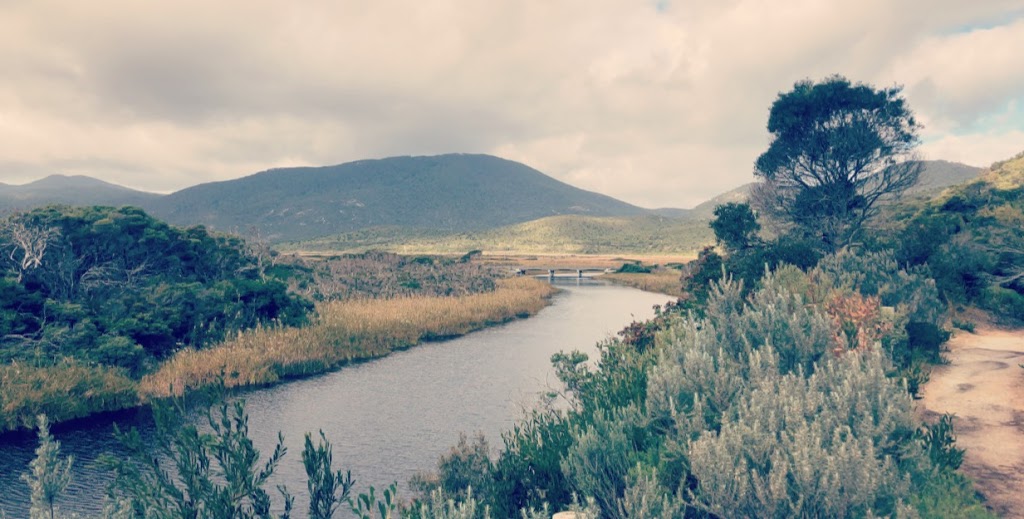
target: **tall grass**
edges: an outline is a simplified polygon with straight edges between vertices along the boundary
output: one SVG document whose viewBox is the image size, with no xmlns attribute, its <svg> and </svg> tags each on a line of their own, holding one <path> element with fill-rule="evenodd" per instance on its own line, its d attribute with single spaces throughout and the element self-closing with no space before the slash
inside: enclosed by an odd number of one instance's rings
<svg viewBox="0 0 1024 519">
<path fill-rule="evenodd" d="M 16 363 L 0 365 L 0 431 L 13 430 L 23 427 L 32 427 L 38 414 L 44 413 L 54 422 L 66 421 L 100 412 L 124 409 L 137 405 L 136 384 L 121 369 L 107 366 L 89 366 L 69 361 L 54 366 L 38 367 Z"/>
<path fill-rule="evenodd" d="M 304 376 L 323 372 L 354 361 L 382 356 L 397 349 L 406 348 L 424 340 L 461 335 L 486 326 L 533 314 L 540 310 L 554 290 L 549 284 L 530 278 L 500 279 L 495 291 L 457 297 L 415 296 L 387 299 L 366 299 L 324 302 L 317 306 L 318 317 L 308 326 L 301 328 L 262 328 L 243 332 L 219 345 L 205 350 L 183 350 L 163 364 L 158 371 L 143 378 L 138 391 L 144 399 L 167 396 L 218 383 L 222 377 L 226 387 L 235 387 L 270 384 L 283 378 Z"/>
<path fill-rule="evenodd" d="M 676 297 L 683 297 L 682 282 L 680 278 L 680 271 L 674 269 L 660 268 L 648 273 L 612 273 L 604 274 L 599 278 L 613 283 L 633 287 L 641 290 L 660 293 Z"/>
</svg>

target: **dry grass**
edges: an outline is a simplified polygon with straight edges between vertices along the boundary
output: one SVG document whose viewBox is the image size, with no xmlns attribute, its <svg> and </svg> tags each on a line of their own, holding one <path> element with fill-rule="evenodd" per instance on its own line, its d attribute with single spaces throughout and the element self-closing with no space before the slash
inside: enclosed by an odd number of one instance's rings
<svg viewBox="0 0 1024 519">
<path fill-rule="evenodd" d="M 106 411 L 119 410 L 137 405 L 136 384 L 120 369 L 104 366 L 87 366 L 68 361 L 55 366 L 41 367 L 28 366 L 15 363 L 0 366 L 0 431 L 34 427 L 37 414 L 44 413 L 55 423 Z"/>
<path fill-rule="evenodd" d="M 660 293 L 675 297 L 683 297 L 682 285 L 679 271 L 674 269 L 666 269 L 662 268 L 649 273 L 611 273 L 602 275 L 600 279 L 646 291 Z"/>
<path fill-rule="evenodd" d="M 140 383 L 139 393 L 143 398 L 162 397 L 218 383 L 222 376 L 227 387 L 271 384 L 283 378 L 303 376 L 320 373 L 351 362 L 385 355 L 394 350 L 409 347 L 423 340 L 461 335 L 486 326 L 533 314 L 543 308 L 554 289 L 548 284 L 529 278 L 500 279 L 496 291 L 459 297 L 416 296 L 391 299 L 370 299 L 327 302 L 318 306 L 318 319 L 304 328 L 259 329 L 243 332 L 219 345 L 205 350 L 183 350 L 163 364 L 160 370 L 144 378 Z"/>
</svg>

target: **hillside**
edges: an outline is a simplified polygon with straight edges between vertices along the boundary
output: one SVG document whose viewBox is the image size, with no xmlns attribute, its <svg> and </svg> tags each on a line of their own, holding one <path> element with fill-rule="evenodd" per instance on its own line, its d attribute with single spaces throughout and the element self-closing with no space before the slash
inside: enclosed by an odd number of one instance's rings
<svg viewBox="0 0 1024 519">
<path fill-rule="evenodd" d="M 960 163 L 941 160 L 923 161 L 924 165 L 918 184 L 911 188 L 907 193 L 928 196 L 935 194 L 947 187 L 958 185 L 977 178 L 986 170 Z M 752 182 L 743 185 L 719 195 L 690 209 L 685 215 L 691 218 L 709 220 L 713 217 L 714 208 L 725 203 L 746 201 L 749 197 L 750 189 L 756 184 Z"/>
<path fill-rule="evenodd" d="M 557 253 L 584 253 L 597 254 L 620 253 L 692 253 L 713 242 L 713 235 L 706 222 L 692 219 L 676 219 L 657 216 L 601 217 L 574 215 L 559 215 L 479 232 L 449 233 L 433 230 L 420 230 L 389 227 L 365 229 L 302 242 L 283 244 L 283 248 L 292 250 L 352 252 L 376 249 L 404 253 L 463 253 L 470 250 L 479 249 L 494 252 Z"/>
<path fill-rule="evenodd" d="M 53 204 L 59 204 L 83 206 L 93 205 L 116 206 L 132 205 L 137 206 L 144 206 L 155 200 L 159 199 L 161 195 L 131 189 L 85 176 L 52 175 L 24 185 L 0 184 L 0 211 L 19 209 L 26 209 Z"/>
<path fill-rule="evenodd" d="M 334 166 L 274 169 L 235 180 L 198 185 L 161 198 L 147 207 L 156 215 L 178 225 L 202 224 L 217 230 L 228 231 L 256 226 L 273 241 L 301 240 L 373 227 L 392 226 L 414 229 L 439 229 L 449 232 L 477 231 L 557 215 L 627 216 L 645 214 L 646 210 L 609 197 L 579 189 L 558 181 L 522 164 L 486 155 L 452 154 L 436 156 L 401 157 L 353 162 Z"/>
</svg>

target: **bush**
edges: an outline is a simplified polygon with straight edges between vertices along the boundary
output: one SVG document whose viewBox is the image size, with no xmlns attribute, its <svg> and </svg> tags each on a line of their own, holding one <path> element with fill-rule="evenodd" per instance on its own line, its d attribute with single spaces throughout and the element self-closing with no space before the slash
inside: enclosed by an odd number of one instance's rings
<svg viewBox="0 0 1024 519">
<path fill-rule="evenodd" d="M 646 274 L 652 271 L 650 267 L 646 267 L 641 264 L 637 263 L 625 263 L 615 272 L 620 273 L 635 273 Z"/>
<path fill-rule="evenodd" d="M 688 445 L 691 468 L 699 484 L 696 495 L 699 506 L 723 517 L 774 517 L 862 515 L 868 513 L 893 514 L 908 496 L 908 483 L 900 476 L 895 459 L 901 443 L 913 428 L 913 418 L 909 395 L 888 377 L 882 356 L 877 352 L 850 354 L 828 362 L 807 380 L 797 374 L 764 377 L 752 383 L 751 389 L 731 407 L 718 433 L 707 432 Z"/>
</svg>

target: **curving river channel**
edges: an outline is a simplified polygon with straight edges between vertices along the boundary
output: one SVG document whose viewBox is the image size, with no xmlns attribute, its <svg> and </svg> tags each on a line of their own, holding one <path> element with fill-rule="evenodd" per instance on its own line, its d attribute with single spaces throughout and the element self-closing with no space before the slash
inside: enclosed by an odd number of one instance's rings
<svg viewBox="0 0 1024 519">
<path fill-rule="evenodd" d="M 379 489 L 397 480 L 401 495 L 409 498 L 407 483 L 416 472 L 434 469 L 439 456 L 458 441 L 459 432 L 483 432 L 494 450 L 501 447 L 501 431 L 509 430 L 524 408 L 535 404 L 539 392 L 558 386 L 549 361 L 553 353 L 578 349 L 595 357 L 597 342 L 610 336 L 634 319 L 651 318 L 654 305 L 667 303 L 670 297 L 629 288 L 573 280 L 536 316 L 447 341 L 428 343 L 375 360 L 320 376 L 244 393 L 250 418 L 250 434 L 264 455 L 270 454 L 281 430 L 289 451 L 277 469 L 275 484 L 284 483 L 296 498 L 297 515 L 303 516 L 305 477 L 300 456 L 304 434 L 322 429 L 334 446 L 334 465 L 352 471 L 358 492 L 372 485 Z M 91 420 L 54 431 L 64 453 L 75 456 L 73 485 L 60 505 L 63 511 L 95 514 L 99 512 L 108 475 L 93 463 L 100 453 L 119 450 L 111 435 L 114 420 L 122 427 L 135 426 L 148 435 L 153 428 L 144 411 L 111 418 Z M 33 457 L 34 437 L 26 436 L 0 438 L 0 508 L 11 518 L 28 516 L 28 486 L 18 478 Z"/>
</svg>

